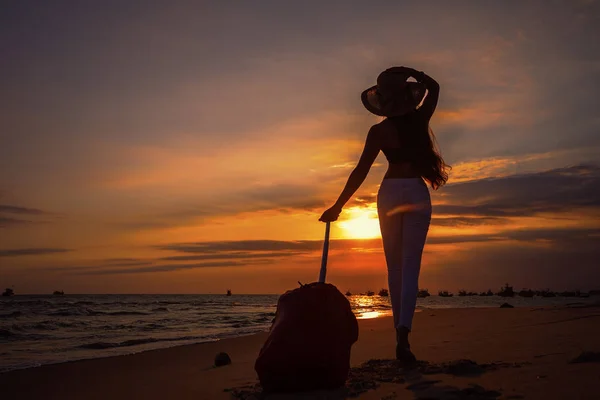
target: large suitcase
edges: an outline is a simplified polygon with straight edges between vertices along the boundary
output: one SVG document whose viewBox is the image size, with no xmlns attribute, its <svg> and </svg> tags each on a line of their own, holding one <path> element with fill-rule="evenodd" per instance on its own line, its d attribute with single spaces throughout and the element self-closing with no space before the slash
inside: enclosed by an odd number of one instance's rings
<svg viewBox="0 0 600 400">
<path fill-rule="evenodd" d="M 330 224 L 327 222 L 319 282 L 303 285 L 296 289 L 288 291 L 279 298 L 276 315 L 267 339 L 260 351 L 254 367 L 264 391 L 272 392 L 306 391 L 324 389 L 335 389 L 344 385 L 350 368 L 350 353 L 352 344 L 358 340 L 358 325 L 348 300 L 334 285 L 325 283 Z"/>
</svg>

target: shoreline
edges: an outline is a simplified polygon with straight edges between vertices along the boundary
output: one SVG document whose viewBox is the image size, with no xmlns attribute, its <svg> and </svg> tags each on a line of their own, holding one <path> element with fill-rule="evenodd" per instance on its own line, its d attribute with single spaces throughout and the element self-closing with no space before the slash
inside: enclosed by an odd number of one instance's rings
<svg viewBox="0 0 600 400">
<path fill-rule="evenodd" d="M 12 368 L 10 367 L 0 370 L 0 376 L 13 371 L 19 371 L 40 368 L 47 366 L 51 366 L 100 359 L 123 357 L 135 355 L 144 353 L 171 349 L 179 347 L 194 346 L 233 340 L 240 338 L 268 333 L 268 328 L 264 330 L 259 330 L 249 333 L 244 333 L 211 339 L 203 339 L 197 342 L 187 343 L 177 343 L 177 340 L 173 340 L 171 345 L 163 346 L 154 348 L 138 349 L 134 351 L 120 354 L 114 354 L 98 355 L 61 361 L 43 363 L 36 365 Z M 420 307 L 415 310 L 415 315 L 425 312 L 433 312 L 441 310 L 480 310 L 495 309 L 499 307 L 486 305 L 484 306 L 460 307 Z M 531 305 L 525 306 L 515 304 L 514 308 L 536 310 L 540 309 L 569 308 L 580 305 L 584 307 L 592 307 L 600 304 L 597 302 L 591 303 L 587 302 L 575 302 L 557 306 L 535 306 Z M 386 311 L 377 311 L 378 315 L 374 317 L 368 316 L 361 318 L 357 316 L 358 321 L 373 320 L 387 319 L 391 318 L 391 309 Z M 109 350 L 123 347 L 107 347 L 105 350 Z M 105 349 L 97 349 L 101 351 Z M 165 342 L 170 342 L 166 339 Z"/>
<path fill-rule="evenodd" d="M 512 394 L 533 398 L 594 398 L 589 394 L 600 392 L 600 384 L 597 373 L 598 364 L 570 364 L 583 351 L 600 352 L 600 305 L 588 305 L 580 307 L 515 308 L 511 309 L 487 308 L 430 309 L 416 314 L 411 343 L 417 357 L 434 365 L 466 359 L 479 363 L 519 364 L 519 367 L 502 368 L 485 373 L 478 377 L 465 377 L 442 374 L 425 376 L 430 380 L 440 381 L 455 388 L 473 383 L 500 392 L 505 396 Z M 257 353 L 267 337 L 266 331 L 244 336 L 203 343 L 189 344 L 123 355 L 66 362 L 4 372 L 0 374 L 0 386 L 3 394 L 22 399 L 52 398 L 71 399 L 121 399 L 138 398 L 217 399 L 245 398 L 236 388 L 251 390 L 257 379 L 253 368 Z M 370 360 L 384 360 L 393 357 L 395 337 L 390 317 L 359 320 L 359 340 L 352 348 L 351 365 L 358 375 L 363 374 L 359 367 Z M 359 379 L 375 380 L 375 389 L 360 394 L 359 398 L 379 398 L 394 392 L 401 398 L 414 398 L 407 384 L 393 384 L 377 381 L 377 374 L 368 374 Z M 213 368 L 214 356 L 221 351 L 228 353 L 233 361 L 231 365 Z M 443 383 L 435 383 L 432 387 L 439 389 Z"/>
<path fill-rule="evenodd" d="M 98 359 L 115 358 L 129 356 L 149 352 L 171 349 L 177 347 L 193 346 L 213 343 L 221 341 L 232 340 L 249 336 L 258 335 L 267 331 L 258 331 L 256 332 L 248 333 L 227 337 L 208 339 L 191 343 L 185 343 L 179 344 L 175 339 L 172 346 L 156 347 L 158 348 L 140 349 L 129 353 L 117 354 L 111 354 L 81 358 L 69 360 L 44 363 L 37 365 L 13 368 L 4 370 L 0 370 L 0 375 L 12 372 L 13 371 L 19 371 L 45 367 L 46 366 L 60 365 L 70 363 L 75 363 L 85 361 L 90 361 Z"/>
</svg>

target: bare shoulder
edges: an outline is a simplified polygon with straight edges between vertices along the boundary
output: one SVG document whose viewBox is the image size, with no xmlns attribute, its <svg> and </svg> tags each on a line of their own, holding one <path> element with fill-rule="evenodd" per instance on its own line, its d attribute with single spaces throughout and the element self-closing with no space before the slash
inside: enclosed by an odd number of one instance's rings
<svg viewBox="0 0 600 400">
<path fill-rule="evenodd" d="M 379 138 L 384 138 L 386 134 L 387 134 L 391 131 L 393 131 L 396 129 L 390 120 L 387 118 L 377 124 L 373 125 L 370 132 L 373 131 L 375 135 Z"/>
<path fill-rule="evenodd" d="M 373 125 L 370 129 L 368 134 L 375 139 L 380 139 L 384 133 L 388 128 L 387 127 L 388 123 L 386 118 L 385 120 Z"/>
</svg>

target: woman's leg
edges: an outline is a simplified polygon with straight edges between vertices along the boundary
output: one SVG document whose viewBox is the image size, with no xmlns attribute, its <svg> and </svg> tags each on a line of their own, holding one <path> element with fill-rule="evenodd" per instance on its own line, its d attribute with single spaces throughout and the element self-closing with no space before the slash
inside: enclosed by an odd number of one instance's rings
<svg viewBox="0 0 600 400">
<path fill-rule="evenodd" d="M 402 213 L 393 213 L 392 210 L 402 204 L 401 193 L 401 187 L 396 182 L 384 182 L 381 187 L 377 198 L 378 214 L 383 246 L 388 273 L 388 285 L 392 307 L 393 315 L 394 327 L 398 327 L 400 323 L 402 295 L 402 282 L 403 278 L 402 269 Z"/>
<path fill-rule="evenodd" d="M 418 284 L 422 255 L 430 223 L 431 215 L 431 211 L 426 209 L 422 211 L 403 213 L 402 222 L 402 249 L 401 253 L 402 261 L 402 280 L 402 287 L 401 291 L 402 295 L 400 312 L 400 316 L 397 328 L 403 327 L 410 331 L 412 327 L 412 322 L 416 306 L 418 290 Z"/>
<path fill-rule="evenodd" d="M 394 326 L 396 329 L 400 324 L 401 319 L 403 282 L 402 261 L 403 257 L 402 250 L 402 214 L 397 214 L 389 216 L 381 212 L 379 217 L 383 246 L 388 273 L 388 285 L 392 307 Z"/>
</svg>

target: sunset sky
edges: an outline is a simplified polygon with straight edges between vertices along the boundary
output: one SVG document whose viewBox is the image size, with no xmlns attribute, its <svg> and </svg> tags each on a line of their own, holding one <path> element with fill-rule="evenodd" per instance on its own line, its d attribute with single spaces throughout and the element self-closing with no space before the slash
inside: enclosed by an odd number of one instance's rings
<svg viewBox="0 0 600 400">
<path fill-rule="evenodd" d="M 361 151 L 369 127 L 381 120 L 362 107 L 359 92 L 374 83 L 380 71 L 394 65 L 406 65 L 426 72 L 441 84 L 440 102 L 431 124 L 446 161 L 453 166 L 448 185 L 432 194 L 434 217 L 424 255 L 420 285 L 431 290 L 495 290 L 507 281 L 519 288 L 587 289 L 600 287 L 600 101 L 600 2 L 596 0 L 481 1 L 41 1 L 8 1 L 0 10 L 0 288 L 14 286 L 17 293 L 49 293 L 59 288 L 68 293 L 217 293 L 277 293 L 317 279 L 324 229 L 317 217 L 336 200 Z M 375 208 L 376 193 L 387 163 L 380 154 L 367 179 L 332 230 L 328 280 L 344 291 L 376 290 L 388 285 Z"/>
</svg>

